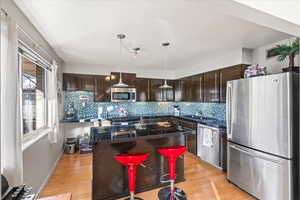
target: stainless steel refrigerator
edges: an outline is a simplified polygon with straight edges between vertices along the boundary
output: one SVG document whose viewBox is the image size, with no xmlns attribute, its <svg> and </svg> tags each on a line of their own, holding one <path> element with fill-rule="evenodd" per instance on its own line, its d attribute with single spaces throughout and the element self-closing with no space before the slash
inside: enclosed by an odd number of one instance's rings
<svg viewBox="0 0 300 200">
<path fill-rule="evenodd" d="M 298 158 L 299 156 L 299 111 L 299 74 L 289 72 L 278 74 L 231 81 L 227 82 L 227 99 L 226 103 L 227 133 L 227 177 L 229 181 L 255 197 L 262 200 L 299 200 L 298 194 L 299 186 L 298 182 L 299 172 Z"/>
</svg>

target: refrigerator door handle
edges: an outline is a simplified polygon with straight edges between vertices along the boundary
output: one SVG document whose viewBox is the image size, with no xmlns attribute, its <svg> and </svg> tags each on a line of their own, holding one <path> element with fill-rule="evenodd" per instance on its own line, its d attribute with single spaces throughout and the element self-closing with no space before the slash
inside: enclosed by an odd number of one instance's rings
<svg viewBox="0 0 300 200">
<path fill-rule="evenodd" d="M 269 157 L 261 155 L 259 155 L 256 153 L 251 152 L 240 148 L 234 145 L 230 145 L 230 148 L 232 148 L 243 153 L 248 155 L 252 157 L 254 157 L 265 160 L 281 165 L 282 163 L 282 161 L 280 160 L 273 159 Z"/>
<path fill-rule="evenodd" d="M 228 139 L 232 139 L 231 124 L 231 118 L 232 102 L 232 82 L 227 82 L 227 88 L 226 92 L 227 90 L 226 97 L 226 119 L 227 133 L 227 137 Z"/>
</svg>

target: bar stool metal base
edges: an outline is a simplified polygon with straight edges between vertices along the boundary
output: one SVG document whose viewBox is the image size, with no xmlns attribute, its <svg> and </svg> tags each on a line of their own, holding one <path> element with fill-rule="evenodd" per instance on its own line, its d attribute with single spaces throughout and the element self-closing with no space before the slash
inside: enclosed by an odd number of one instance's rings
<svg viewBox="0 0 300 200">
<path fill-rule="evenodd" d="M 162 189 L 158 192 L 158 196 L 159 200 L 171 200 L 171 187 L 167 187 Z M 176 187 L 175 188 L 174 187 L 175 191 L 174 193 L 175 197 L 175 198 L 172 199 L 176 200 L 187 200 L 186 195 L 184 191 Z"/>
<path fill-rule="evenodd" d="M 134 197 L 134 200 L 143 200 L 143 199 L 138 197 Z M 125 199 L 123 200 L 132 200 L 130 197 Z"/>
</svg>

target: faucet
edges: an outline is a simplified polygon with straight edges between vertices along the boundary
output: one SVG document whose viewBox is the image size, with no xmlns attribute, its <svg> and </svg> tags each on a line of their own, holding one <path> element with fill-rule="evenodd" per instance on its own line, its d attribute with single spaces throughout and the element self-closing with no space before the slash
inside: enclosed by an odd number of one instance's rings
<svg viewBox="0 0 300 200">
<path fill-rule="evenodd" d="M 144 120 L 142 116 L 140 118 L 140 124 L 143 124 L 144 122 Z"/>
<path fill-rule="evenodd" d="M 201 119 L 203 119 L 204 115 L 202 111 L 200 110 L 198 110 L 195 115 Z"/>
</svg>

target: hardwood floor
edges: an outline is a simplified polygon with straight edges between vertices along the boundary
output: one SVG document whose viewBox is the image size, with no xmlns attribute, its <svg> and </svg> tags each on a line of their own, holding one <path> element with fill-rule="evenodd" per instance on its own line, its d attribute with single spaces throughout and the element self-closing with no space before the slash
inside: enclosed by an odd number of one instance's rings
<svg viewBox="0 0 300 200">
<path fill-rule="evenodd" d="M 182 183 L 176 184 L 176 186 L 182 189 L 187 193 L 188 199 L 193 200 L 254 200 L 254 199 L 231 184 L 226 179 L 226 175 L 221 171 L 200 160 L 191 154 L 187 153 L 185 155 L 185 175 L 186 181 Z M 46 186 L 39 198 L 54 195 L 70 192 L 72 193 L 72 200 L 91 200 L 91 188 L 92 166 L 92 155 L 84 155 L 76 154 L 74 155 L 64 155 L 60 161 L 53 175 Z M 158 189 L 141 193 L 137 195 L 145 200 L 156 200 Z"/>
</svg>

